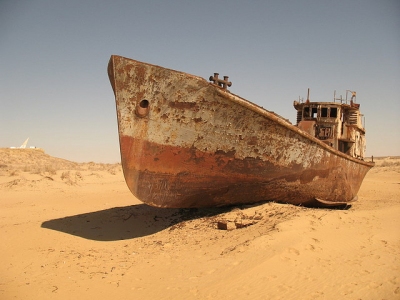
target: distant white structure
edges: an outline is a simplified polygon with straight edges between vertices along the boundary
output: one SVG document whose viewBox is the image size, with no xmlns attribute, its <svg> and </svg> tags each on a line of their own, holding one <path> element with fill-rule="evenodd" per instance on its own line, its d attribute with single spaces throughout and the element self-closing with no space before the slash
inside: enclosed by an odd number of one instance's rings
<svg viewBox="0 0 400 300">
<path fill-rule="evenodd" d="M 29 136 L 19 148 L 25 149 L 27 145 L 29 138 Z"/>
<path fill-rule="evenodd" d="M 26 149 L 29 138 L 29 136 L 20 147 L 9 147 L 12 149 Z M 32 146 L 28 148 L 35 149 L 37 148 L 35 146 Z"/>
</svg>

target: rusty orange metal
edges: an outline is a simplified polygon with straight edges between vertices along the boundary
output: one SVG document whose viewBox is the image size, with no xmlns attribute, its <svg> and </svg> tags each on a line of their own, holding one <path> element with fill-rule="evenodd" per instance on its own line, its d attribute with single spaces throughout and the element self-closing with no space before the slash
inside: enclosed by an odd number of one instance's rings
<svg viewBox="0 0 400 300">
<path fill-rule="evenodd" d="M 347 127 L 337 127 L 347 107 L 339 103 L 322 104 L 294 102 L 295 107 L 298 111 L 298 124 L 294 125 L 278 115 L 227 91 L 227 87 L 231 85 L 226 76 L 222 81 L 215 73 L 211 83 L 200 77 L 118 56 L 112 55 L 108 65 L 108 74 L 115 95 L 122 165 L 126 182 L 133 195 L 143 202 L 152 206 L 182 208 L 219 206 L 270 201 L 308 205 L 337 205 L 354 201 L 364 177 L 373 164 L 362 160 L 363 152 L 353 139 L 360 140 L 365 130 L 361 128 L 358 119 Z M 313 113 L 314 105 L 317 111 L 313 118 L 307 116 L 307 111 Z M 361 115 L 348 113 L 348 120 Z M 355 107 L 348 104 L 348 111 L 354 112 Z M 329 112 L 333 114 L 336 107 L 337 117 L 330 117 Z M 326 106 L 329 120 L 324 118 Z"/>
</svg>

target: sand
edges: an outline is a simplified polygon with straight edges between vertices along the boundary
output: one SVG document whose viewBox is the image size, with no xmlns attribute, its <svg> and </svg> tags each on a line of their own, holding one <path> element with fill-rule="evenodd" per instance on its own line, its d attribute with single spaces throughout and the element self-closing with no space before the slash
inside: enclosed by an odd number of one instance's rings
<svg viewBox="0 0 400 300">
<path fill-rule="evenodd" d="M 344 209 L 329 209 L 307 208 L 274 203 L 213 209 L 158 209 L 141 204 L 128 190 L 119 164 L 74 163 L 51 157 L 40 150 L 0 149 L 0 256 L 2 260 L 0 267 L 0 299 L 400 299 L 400 158 L 375 159 L 378 165 L 367 174 L 359 193 L 359 201 Z M 225 224 L 229 230 L 218 229 L 218 222 Z"/>
</svg>

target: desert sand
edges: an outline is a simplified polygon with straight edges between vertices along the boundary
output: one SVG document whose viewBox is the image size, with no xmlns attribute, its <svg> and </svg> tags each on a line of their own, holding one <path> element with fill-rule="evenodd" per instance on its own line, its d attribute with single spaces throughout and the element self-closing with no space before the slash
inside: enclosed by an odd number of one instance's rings
<svg viewBox="0 0 400 300">
<path fill-rule="evenodd" d="M 338 209 L 308 208 L 268 202 L 256 205 L 208 209 L 163 209 L 150 207 L 140 203 L 130 192 L 126 186 L 120 164 L 75 163 L 52 157 L 38 149 L 0 149 L 0 256 L 2 260 L 0 267 L 0 299 L 256 299 L 400 299 L 400 158 L 375 158 L 376 165 L 367 175 L 359 193 L 359 200 L 349 207 Z M 226 224 L 228 230 L 218 229 L 218 221 Z"/>
</svg>

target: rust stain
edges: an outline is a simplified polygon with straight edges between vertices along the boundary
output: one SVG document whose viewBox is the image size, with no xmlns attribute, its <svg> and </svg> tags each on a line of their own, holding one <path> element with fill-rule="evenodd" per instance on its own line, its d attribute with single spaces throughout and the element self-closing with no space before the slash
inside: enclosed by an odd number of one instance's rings
<svg viewBox="0 0 400 300">
<path fill-rule="evenodd" d="M 196 103 L 192 102 L 180 102 L 174 101 L 176 102 L 169 102 L 168 105 L 172 108 L 185 110 L 183 109 L 193 109 L 196 105 Z"/>
</svg>

